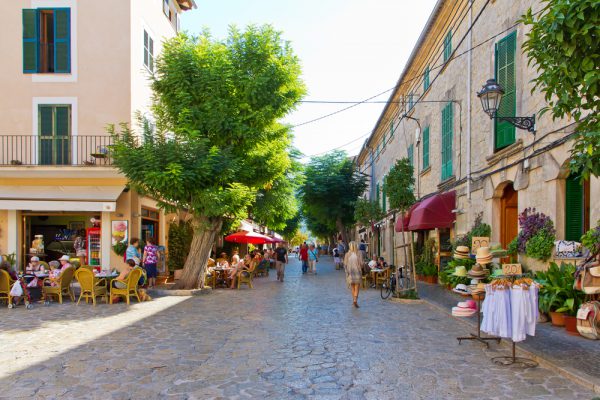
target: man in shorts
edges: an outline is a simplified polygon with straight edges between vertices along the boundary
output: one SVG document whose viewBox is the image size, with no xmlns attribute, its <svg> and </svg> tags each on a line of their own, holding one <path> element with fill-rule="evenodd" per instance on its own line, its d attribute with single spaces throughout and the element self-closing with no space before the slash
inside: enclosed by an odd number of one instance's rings
<svg viewBox="0 0 600 400">
<path fill-rule="evenodd" d="M 275 251 L 276 261 L 277 280 L 283 283 L 284 279 L 285 266 L 288 262 L 288 250 L 281 244 L 283 243 L 278 243 Z"/>
</svg>

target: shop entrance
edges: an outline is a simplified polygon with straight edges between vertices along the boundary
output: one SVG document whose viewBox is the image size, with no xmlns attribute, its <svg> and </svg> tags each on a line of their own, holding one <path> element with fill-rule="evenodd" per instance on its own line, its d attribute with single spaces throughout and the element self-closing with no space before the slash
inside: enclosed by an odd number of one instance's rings
<svg viewBox="0 0 600 400">
<path fill-rule="evenodd" d="M 158 241 L 159 227 L 159 219 L 160 215 L 158 210 L 142 207 L 141 212 L 142 217 L 141 220 L 141 240 L 145 243 L 148 238 L 152 238 L 156 241 Z"/>
<path fill-rule="evenodd" d="M 92 213 L 46 212 L 22 212 L 22 242 L 23 266 L 27 263 L 30 257 L 37 255 L 43 261 L 56 260 L 64 255 L 74 258 L 80 258 L 80 264 L 86 263 L 88 247 L 87 242 L 87 229 L 93 227 L 90 221 L 91 217 L 101 218 L 96 214 Z M 34 243 L 35 238 L 43 238 L 44 252 L 40 254 Z"/>
<path fill-rule="evenodd" d="M 514 190 L 513 184 L 511 183 L 504 188 L 501 200 L 501 232 L 500 236 L 502 247 L 507 248 L 508 244 L 517 236 L 518 232 L 518 192 Z"/>
</svg>

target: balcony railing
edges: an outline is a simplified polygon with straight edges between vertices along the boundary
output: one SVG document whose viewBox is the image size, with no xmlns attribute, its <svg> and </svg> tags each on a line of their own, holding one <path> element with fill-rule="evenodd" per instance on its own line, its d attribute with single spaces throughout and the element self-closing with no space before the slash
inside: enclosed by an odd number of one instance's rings
<svg viewBox="0 0 600 400">
<path fill-rule="evenodd" d="M 0 166 L 39 165 L 67 166 L 80 165 L 92 166 L 97 165 L 111 165 L 112 161 L 108 153 L 112 142 L 112 137 L 107 135 L 96 135 L 92 136 L 84 135 L 62 136 L 18 135 L 0 135 Z"/>
</svg>

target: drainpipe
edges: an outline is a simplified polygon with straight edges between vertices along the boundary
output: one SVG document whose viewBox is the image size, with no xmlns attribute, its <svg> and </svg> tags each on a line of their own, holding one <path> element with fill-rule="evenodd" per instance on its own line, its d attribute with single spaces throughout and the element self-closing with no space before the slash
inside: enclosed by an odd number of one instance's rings
<svg viewBox="0 0 600 400">
<path fill-rule="evenodd" d="M 467 92 L 466 100 L 467 100 L 466 120 L 467 142 L 466 140 L 467 168 L 466 172 L 467 188 L 467 198 L 470 203 L 471 197 L 471 125 L 471 97 L 472 63 L 472 50 L 470 50 L 467 59 L 467 84 L 466 88 Z M 473 0 L 470 0 L 470 5 L 468 15 L 468 26 L 472 26 L 472 6 Z M 472 30 L 469 30 L 467 42 L 469 48 L 472 48 Z"/>
</svg>

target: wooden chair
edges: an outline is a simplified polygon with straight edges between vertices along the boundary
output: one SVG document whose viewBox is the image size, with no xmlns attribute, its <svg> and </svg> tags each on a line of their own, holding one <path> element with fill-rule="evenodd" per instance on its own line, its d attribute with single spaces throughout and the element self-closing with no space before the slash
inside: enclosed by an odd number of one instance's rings
<svg viewBox="0 0 600 400">
<path fill-rule="evenodd" d="M 256 268 L 255 272 L 255 276 L 269 276 L 269 270 L 270 264 L 269 260 L 263 258 Z"/>
<path fill-rule="evenodd" d="M 369 284 L 371 280 L 370 274 L 368 273 L 362 275 L 362 285 L 363 289 L 365 289 L 369 287 Z"/>
<path fill-rule="evenodd" d="M 243 270 L 238 273 L 237 282 L 237 288 L 239 289 L 241 285 L 242 284 L 246 284 L 249 288 L 253 289 L 253 285 L 252 281 L 255 273 L 256 268 L 256 264 L 254 262 L 248 270 Z"/>
<path fill-rule="evenodd" d="M 390 271 L 392 270 L 388 267 L 386 267 L 383 271 L 376 276 L 376 281 L 375 283 L 376 287 L 385 283 L 389 280 L 390 276 Z"/>
<path fill-rule="evenodd" d="M 119 280 L 115 279 L 111 282 L 110 295 L 110 305 L 113 301 L 113 296 L 125 297 L 127 305 L 131 304 L 130 303 L 130 297 L 135 296 L 139 302 L 141 302 L 138 291 L 138 283 L 143 273 L 142 269 L 138 267 L 134 267 L 128 275 L 126 280 Z M 118 282 L 122 283 L 126 288 L 118 288 L 114 286 Z"/>
<path fill-rule="evenodd" d="M 75 270 L 73 266 L 67 268 L 62 272 L 57 280 L 57 286 L 46 286 L 46 283 L 50 284 L 51 281 L 50 278 L 44 278 L 43 285 L 42 289 L 45 301 L 48 302 L 48 296 L 56 296 L 58 299 L 60 304 L 62 304 L 63 295 L 68 295 L 74 303 L 75 299 L 71 286 Z"/>
<path fill-rule="evenodd" d="M 80 295 L 76 305 L 78 305 L 82 298 L 85 298 L 86 304 L 90 298 L 94 306 L 96 305 L 96 297 L 104 297 L 106 303 L 108 303 L 108 293 L 105 279 L 96 279 L 93 272 L 87 269 L 82 267 L 75 272 L 75 279 L 79 282 L 81 289 Z"/>
<path fill-rule="evenodd" d="M 0 299 L 7 299 L 8 308 L 12 308 L 12 296 L 10 296 L 10 292 L 13 282 L 8 272 L 4 270 L 0 270 Z"/>
<path fill-rule="evenodd" d="M 216 284 L 216 274 L 218 274 L 214 271 L 210 272 L 207 270 L 205 274 L 204 285 L 204 287 L 208 287 L 215 288 Z"/>
</svg>

